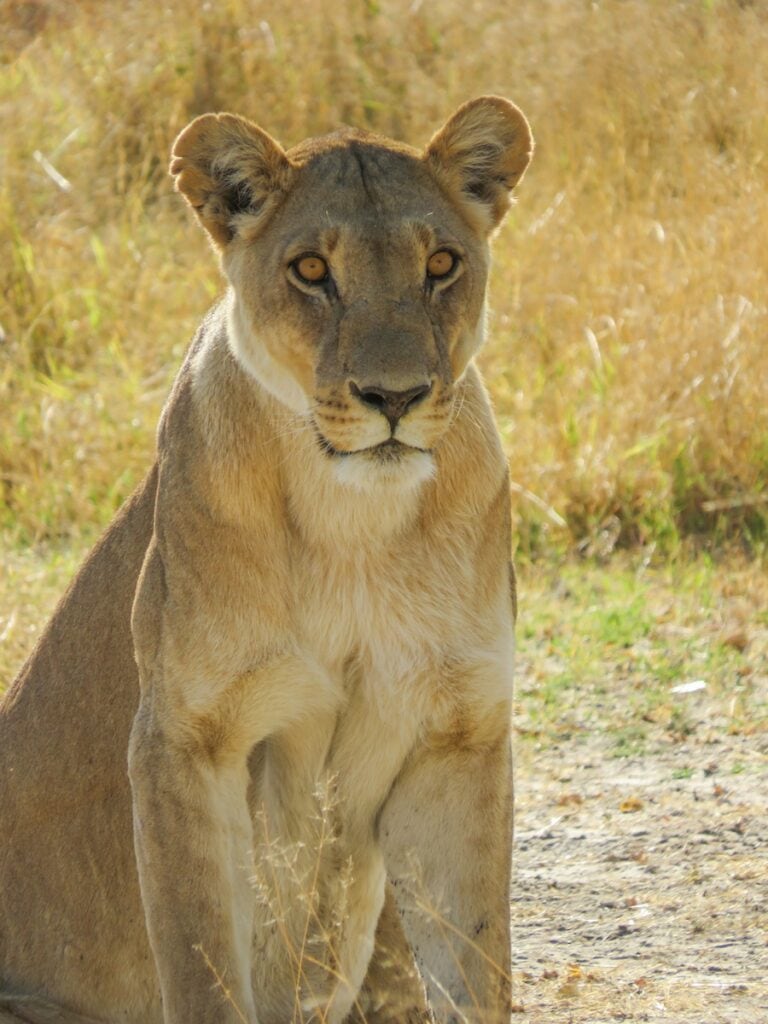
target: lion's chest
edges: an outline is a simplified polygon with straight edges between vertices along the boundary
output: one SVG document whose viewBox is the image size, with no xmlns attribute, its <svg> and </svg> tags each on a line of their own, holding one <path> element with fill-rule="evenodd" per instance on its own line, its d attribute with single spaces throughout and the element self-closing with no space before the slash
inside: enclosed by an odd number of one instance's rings
<svg viewBox="0 0 768 1024">
<path fill-rule="evenodd" d="M 305 557 L 298 562 L 294 593 L 294 616 L 297 644 L 315 664 L 321 665 L 338 696 L 334 729 L 338 733 L 343 716 L 353 714 L 359 736 L 367 734 L 358 723 L 368 715 L 376 724 L 372 728 L 375 735 L 392 731 L 410 735 L 415 728 L 422 737 L 448 732 L 468 708 L 490 707 L 510 697 L 513 654 L 512 623 L 508 608 L 492 601 L 484 608 L 476 607 L 473 558 L 454 552 L 444 558 L 433 557 L 429 550 L 410 550 L 328 560 Z"/>
<path fill-rule="evenodd" d="M 362 685 L 377 692 L 405 687 L 413 690 L 413 682 L 440 662 L 447 651 L 456 644 L 457 634 L 470 643 L 468 615 L 452 583 L 438 567 L 420 564 L 415 560 L 389 554 L 378 557 L 364 556 L 331 562 L 307 558 L 300 564 L 294 606 L 299 643 L 333 674 L 344 676 L 345 690 L 349 688 L 350 666 L 354 665 Z"/>
</svg>

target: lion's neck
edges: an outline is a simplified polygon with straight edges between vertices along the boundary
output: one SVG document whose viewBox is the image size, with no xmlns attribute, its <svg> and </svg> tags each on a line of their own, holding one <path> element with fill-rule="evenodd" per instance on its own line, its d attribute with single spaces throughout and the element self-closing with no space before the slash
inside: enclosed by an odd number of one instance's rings
<svg viewBox="0 0 768 1024">
<path fill-rule="evenodd" d="M 430 487 L 431 468 L 420 473 L 418 467 L 400 477 L 375 479 L 375 471 L 355 470 L 344 457 L 330 456 L 322 451 L 311 424 L 305 421 L 299 425 L 294 418 L 294 430 L 287 429 L 281 436 L 282 459 L 281 466 L 291 520 L 306 540 L 312 545 L 354 555 L 356 549 L 363 548 L 369 551 L 378 544 L 385 544 L 406 532 L 417 523 Z"/>
</svg>

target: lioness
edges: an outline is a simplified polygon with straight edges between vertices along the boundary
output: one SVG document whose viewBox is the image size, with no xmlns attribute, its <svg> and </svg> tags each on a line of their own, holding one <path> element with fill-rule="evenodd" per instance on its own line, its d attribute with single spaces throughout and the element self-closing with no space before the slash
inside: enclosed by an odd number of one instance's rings
<svg viewBox="0 0 768 1024">
<path fill-rule="evenodd" d="M 166 1024 L 283 1024 L 304 1021 L 464 1019 L 499 1023 L 509 1016 L 510 718 L 514 593 L 510 566 L 507 469 L 485 392 L 471 359 L 483 341 L 489 242 L 531 157 L 532 138 L 523 114 L 502 97 L 482 97 L 461 107 L 421 152 L 365 132 L 345 130 L 285 150 L 260 128 L 232 114 L 206 115 L 192 122 L 175 142 L 170 172 L 217 248 L 230 289 L 197 333 L 160 420 L 157 463 L 83 566 L 1 707 L 0 734 L 0 1021 Z"/>
</svg>

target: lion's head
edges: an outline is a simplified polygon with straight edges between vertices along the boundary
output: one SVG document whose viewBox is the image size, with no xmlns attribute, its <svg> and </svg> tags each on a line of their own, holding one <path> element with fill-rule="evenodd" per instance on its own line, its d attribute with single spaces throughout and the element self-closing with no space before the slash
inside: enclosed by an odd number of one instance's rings
<svg viewBox="0 0 768 1024">
<path fill-rule="evenodd" d="M 421 152 L 366 132 L 345 129 L 286 150 L 257 126 L 232 114 L 209 114 L 196 119 L 176 138 L 170 172 L 221 253 L 223 268 L 231 284 L 230 340 L 238 362 L 287 407 L 311 420 L 319 445 L 337 468 L 340 479 L 362 486 L 373 475 L 418 480 L 431 474 L 434 450 L 451 421 L 457 384 L 483 339 L 489 239 L 510 205 L 510 192 L 526 170 L 532 151 L 532 137 L 524 116 L 511 102 L 498 97 L 481 97 L 462 106 Z"/>
</svg>

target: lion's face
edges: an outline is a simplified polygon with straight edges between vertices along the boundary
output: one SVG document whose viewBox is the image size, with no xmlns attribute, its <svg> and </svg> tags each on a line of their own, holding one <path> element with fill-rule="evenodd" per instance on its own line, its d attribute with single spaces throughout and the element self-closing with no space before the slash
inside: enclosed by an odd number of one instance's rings
<svg viewBox="0 0 768 1024">
<path fill-rule="evenodd" d="M 232 243 L 223 260 L 236 295 L 235 335 L 240 359 L 271 391 L 297 411 L 310 416 L 320 444 L 343 477 L 350 477 L 363 464 L 388 470 L 408 459 L 412 469 L 429 467 L 431 461 L 417 455 L 433 450 L 450 421 L 456 383 L 481 340 L 487 261 L 485 242 L 459 217 L 419 159 L 372 143 L 341 137 L 339 145 L 315 156 L 297 171 L 292 189 L 265 227 Z"/>
<path fill-rule="evenodd" d="M 258 128 L 230 115 L 200 117 L 176 140 L 172 173 L 219 247 L 234 296 L 230 323 L 233 348 L 242 365 L 287 406 L 310 420 L 319 446 L 335 465 L 340 480 L 360 484 L 373 476 L 421 480 L 432 471 L 431 453 L 451 424 L 457 382 L 482 341 L 489 237 L 508 205 L 508 192 L 524 171 L 531 149 L 530 133 L 520 112 L 506 101 L 490 98 L 465 105 L 433 140 L 425 154 L 365 133 L 347 131 L 308 142 L 286 153 Z"/>
</svg>

